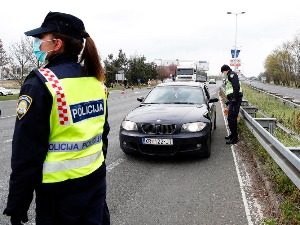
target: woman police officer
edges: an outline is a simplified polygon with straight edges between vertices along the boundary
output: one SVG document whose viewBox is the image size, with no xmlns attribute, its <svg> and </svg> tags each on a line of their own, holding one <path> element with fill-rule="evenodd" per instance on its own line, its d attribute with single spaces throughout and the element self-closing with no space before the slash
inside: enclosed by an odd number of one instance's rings
<svg viewBox="0 0 300 225">
<path fill-rule="evenodd" d="M 107 136 L 109 132 L 109 125 L 107 119 L 107 97 L 103 85 L 105 80 L 104 71 L 95 44 L 86 31 L 83 22 L 78 18 L 72 15 L 58 12 L 49 12 L 39 28 L 25 32 L 25 35 L 35 37 L 33 49 L 38 60 L 42 62 L 49 61 L 43 69 L 34 69 L 29 75 L 21 88 L 17 108 L 17 116 L 12 145 L 11 172 L 8 201 L 4 214 L 10 216 L 12 224 L 21 224 L 28 221 L 27 212 L 33 198 L 33 192 L 36 191 L 36 225 L 92 225 L 109 224 L 109 213 L 106 203 L 106 175 L 105 156 L 101 148 L 107 148 Z"/>
<path fill-rule="evenodd" d="M 226 95 L 228 102 L 227 101 L 228 107 L 228 117 L 227 115 L 228 124 L 230 131 L 230 135 L 229 135 L 224 138 L 228 141 L 226 141 L 226 144 L 235 144 L 238 142 L 237 121 L 238 116 L 240 108 L 242 101 L 243 94 L 241 85 L 238 76 L 228 65 L 224 64 L 221 68 L 221 72 L 225 74 L 226 76 Z"/>
</svg>

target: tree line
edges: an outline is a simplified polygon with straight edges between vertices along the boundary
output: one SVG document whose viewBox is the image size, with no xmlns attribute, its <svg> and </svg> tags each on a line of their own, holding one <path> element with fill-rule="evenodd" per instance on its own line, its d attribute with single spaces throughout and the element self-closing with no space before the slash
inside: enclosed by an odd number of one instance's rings
<svg viewBox="0 0 300 225">
<path fill-rule="evenodd" d="M 167 67 L 163 66 L 158 66 L 153 62 L 148 62 L 145 56 L 134 55 L 127 58 L 125 53 L 120 49 L 117 56 L 110 54 L 103 60 L 103 64 L 106 74 L 106 85 L 110 86 L 112 83 L 121 82 L 116 80 L 116 74 L 122 71 L 129 84 L 133 85 L 137 84 L 137 79 L 140 79 L 142 83 L 147 83 L 148 80 L 162 80 L 170 77 L 170 74 L 175 75 L 176 65 L 171 65 Z M 39 62 L 33 53 L 32 41 L 33 43 L 32 37 L 24 37 L 18 42 L 14 43 L 9 46 L 9 51 L 5 51 L 2 42 L 0 38 L 0 79 L 13 79 L 21 85 L 28 74 L 33 69 L 45 66 L 45 64 Z"/>
<path fill-rule="evenodd" d="M 293 86 L 300 89 L 300 33 L 294 36 L 293 39 L 285 42 L 270 53 L 265 60 L 264 66 L 265 72 L 260 74 L 260 77 L 265 76 L 268 83 L 272 81 L 277 85 L 289 86 Z"/>
</svg>

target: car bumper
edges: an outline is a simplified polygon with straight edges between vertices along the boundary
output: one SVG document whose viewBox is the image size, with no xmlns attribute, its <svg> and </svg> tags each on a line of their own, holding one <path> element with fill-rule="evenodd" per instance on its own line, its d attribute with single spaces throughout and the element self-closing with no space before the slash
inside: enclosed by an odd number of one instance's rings
<svg viewBox="0 0 300 225">
<path fill-rule="evenodd" d="M 208 140 L 210 143 L 210 132 L 208 128 L 206 132 L 190 133 L 185 133 L 170 135 L 147 135 L 135 132 L 129 132 L 125 130 L 119 132 L 120 147 L 123 151 L 129 153 L 140 153 L 146 155 L 171 156 L 171 155 L 197 153 L 201 154 L 206 152 L 207 144 Z M 173 145 L 161 145 L 143 144 L 142 139 L 146 138 L 173 139 Z"/>
</svg>

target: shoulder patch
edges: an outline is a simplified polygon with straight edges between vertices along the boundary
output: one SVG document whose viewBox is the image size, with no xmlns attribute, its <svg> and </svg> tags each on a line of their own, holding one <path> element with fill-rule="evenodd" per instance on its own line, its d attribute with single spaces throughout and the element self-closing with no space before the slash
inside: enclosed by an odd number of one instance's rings
<svg viewBox="0 0 300 225">
<path fill-rule="evenodd" d="M 17 116 L 20 121 L 23 117 L 28 111 L 32 103 L 32 98 L 26 95 L 21 95 L 18 100 L 17 107 Z"/>
<path fill-rule="evenodd" d="M 230 78 L 233 78 L 234 76 L 234 74 L 232 74 L 231 73 Z"/>
</svg>

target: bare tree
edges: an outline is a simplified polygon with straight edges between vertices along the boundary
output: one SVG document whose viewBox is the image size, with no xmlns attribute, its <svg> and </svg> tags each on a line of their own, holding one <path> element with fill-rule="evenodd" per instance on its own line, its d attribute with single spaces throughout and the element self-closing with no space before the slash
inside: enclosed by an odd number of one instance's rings
<svg viewBox="0 0 300 225">
<path fill-rule="evenodd" d="M 28 75 L 28 74 L 32 68 L 36 66 L 37 61 L 33 53 L 32 45 L 32 41 L 29 36 L 24 38 L 21 38 L 21 40 L 19 43 L 15 43 L 10 46 L 10 52 L 11 56 L 10 65 L 12 67 L 13 71 L 13 76 L 20 86 L 21 85 L 22 85 L 26 75 Z"/>
<path fill-rule="evenodd" d="M 167 78 L 169 78 L 170 73 L 169 72 L 168 68 L 163 66 L 157 66 L 156 69 L 158 75 L 157 78 L 158 79 L 162 81 Z"/>
<path fill-rule="evenodd" d="M 294 72 L 292 77 L 293 81 L 294 82 L 296 87 L 299 88 L 300 86 L 300 33 L 296 34 L 298 35 L 295 35 L 294 39 L 291 44 L 291 54 L 293 55 L 294 59 L 293 72 Z"/>
<path fill-rule="evenodd" d="M 0 38 L 0 77 L 2 80 L 3 82 L 3 73 L 5 69 L 4 66 L 8 64 L 9 63 L 9 59 L 6 53 L 6 52 L 3 47 L 3 44 Z M 3 84 L 2 85 L 3 87 Z"/>
</svg>

